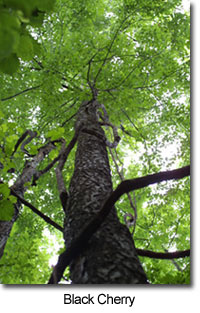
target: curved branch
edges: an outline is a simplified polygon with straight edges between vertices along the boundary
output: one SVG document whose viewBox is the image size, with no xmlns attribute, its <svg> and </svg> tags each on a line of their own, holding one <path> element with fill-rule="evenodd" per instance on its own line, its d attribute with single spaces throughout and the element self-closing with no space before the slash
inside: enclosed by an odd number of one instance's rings
<svg viewBox="0 0 200 313">
<path fill-rule="evenodd" d="M 26 130 L 18 140 L 14 148 L 14 150 L 12 154 L 12 157 L 14 155 L 16 151 L 19 146 L 27 136 L 28 134 L 28 130 Z"/>
<path fill-rule="evenodd" d="M 115 141 L 111 142 L 107 139 L 106 140 L 106 146 L 107 146 L 112 149 L 112 148 L 116 148 L 121 139 L 119 135 L 118 134 L 117 127 L 112 124 L 113 123 L 107 122 L 100 122 L 98 123 L 102 126 L 107 126 L 111 127 L 113 131 L 114 140 Z"/>
<path fill-rule="evenodd" d="M 111 194 L 105 202 L 98 214 L 87 224 L 83 230 L 77 237 L 73 242 L 69 248 L 62 253 L 59 257 L 57 264 L 54 268 L 51 276 L 49 280 L 48 284 L 57 284 L 61 279 L 66 268 L 74 258 L 78 256 L 87 246 L 88 241 L 105 219 L 114 205 L 117 200 L 125 193 L 138 189 L 143 188 L 151 184 L 157 183 L 165 180 L 178 179 L 183 178 L 190 175 L 190 165 L 182 168 L 170 171 L 162 172 L 156 174 L 150 175 L 143 177 L 130 180 L 123 181 Z"/>
<path fill-rule="evenodd" d="M 25 146 L 29 144 L 33 139 L 34 138 L 37 136 L 37 132 L 36 131 L 28 130 L 27 129 L 28 135 L 29 137 L 25 139 L 21 145 L 21 151 L 28 155 L 28 156 L 32 157 L 35 155 L 30 155 L 29 153 L 25 148 Z"/>
<path fill-rule="evenodd" d="M 64 165 L 70 152 L 73 148 L 77 140 L 78 132 L 76 132 L 73 137 L 72 139 L 66 148 L 64 146 L 64 152 L 62 148 L 58 156 L 54 158 L 52 162 L 51 162 L 43 169 L 35 173 L 33 178 L 32 185 L 36 185 L 36 181 L 40 178 L 40 176 L 46 173 L 61 159 L 62 159 L 59 164 L 60 168 L 60 171 L 62 171 Z M 51 142 L 53 144 L 56 142 L 63 142 L 63 140 L 62 138 Z M 65 145 L 65 142 L 64 143 Z"/>
<path fill-rule="evenodd" d="M 33 186 L 37 185 L 36 184 L 36 182 L 40 177 L 40 176 L 48 172 L 55 164 L 59 159 L 60 158 L 60 154 L 56 157 L 55 157 L 53 161 L 47 165 L 44 169 L 37 172 L 33 175 L 32 187 Z"/>
<path fill-rule="evenodd" d="M 49 224 L 51 225 L 60 231 L 63 232 L 63 228 L 55 222 L 49 218 L 49 217 L 45 215 L 37 209 L 30 203 L 23 198 L 18 195 L 12 188 L 11 190 L 11 194 L 18 198 L 19 200 L 19 201 L 28 207 L 35 213 L 39 216 Z"/>
<path fill-rule="evenodd" d="M 173 252 L 168 252 L 164 253 L 160 252 L 154 252 L 149 250 L 145 250 L 136 248 L 136 250 L 139 256 L 147 257 L 151 258 L 162 259 L 169 259 L 180 258 L 189 257 L 190 255 L 190 250 L 179 251 Z"/>
<path fill-rule="evenodd" d="M 99 124 L 103 126 L 107 126 L 111 127 L 113 131 L 114 140 L 115 141 L 111 142 L 107 139 L 106 140 L 106 144 L 110 149 L 115 148 L 116 148 L 118 144 L 121 139 L 119 135 L 118 136 L 118 131 L 116 126 L 115 126 L 109 121 L 109 117 L 105 107 L 103 104 L 100 104 L 100 107 L 103 111 L 104 115 L 101 114 L 101 112 L 98 112 L 100 117 L 101 118 L 103 122 L 99 122 Z"/>
</svg>

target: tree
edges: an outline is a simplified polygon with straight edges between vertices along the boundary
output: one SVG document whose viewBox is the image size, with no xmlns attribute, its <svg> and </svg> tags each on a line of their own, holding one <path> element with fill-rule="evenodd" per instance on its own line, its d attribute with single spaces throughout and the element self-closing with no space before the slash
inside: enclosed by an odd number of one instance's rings
<svg viewBox="0 0 200 313">
<path fill-rule="evenodd" d="M 2 283 L 26 284 L 57 283 L 62 279 L 71 279 L 73 283 L 188 284 L 190 280 L 189 263 L 189 165 L 190 160 L 189 127 L 190 108 L 189 103 L 189 14 L 181 9 L 181 1 L 109 1 L 105 0 L 97 1 L 86 0 L 79 3 L 75 1 L 56 0 L 54 7 L 45 5 L 46 1 L 35 1 L 29 6 L 22 0 L 18 1 L 0 1 L 2 15 L 11 14 L 12 18 L 3 26 L 11 36 L 0 56 L 1 83 L 0 138 L 1 195 L 0 204 L 0 257 L 0 279 Z M 60 255 L 56 266 L 49 268 L 50 253 Z M 35 15 L 40 17 L 40 23 L 36 25 L 31 21 Z M 13 65 L 9 58 L 14 54 L 19 66 Z M 13 31 L 13 15 L 19 24 Z M 13 43 L 13 36 L 21 38 Z M 62 248 L 62 235 L 66 244 Z"/>
</svg>

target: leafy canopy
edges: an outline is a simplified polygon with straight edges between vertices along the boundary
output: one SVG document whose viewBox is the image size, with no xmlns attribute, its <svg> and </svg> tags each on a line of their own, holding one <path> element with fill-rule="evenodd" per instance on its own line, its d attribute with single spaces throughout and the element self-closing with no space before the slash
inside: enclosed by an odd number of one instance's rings
<svg viewBox="0 0 200 313">
<path fill-rule="evenodd" d="M 180 0 L 165 1 L 135 0 L 100 0 L 90 1 L 60 0 L 50 1 L 0 0 L 0 83 L 1 87 L 0 126 L 0 149 L 1 179 L 4 183 L 0 185 L 0 216 L 2 220 L 10 219 L 13 211 L 14 198 L 9 194 L 9 188 L 22 171 L 26 157 L 20 149 L 12 156 L 15 145 L 20 136 L 28 129 L 37 131 L 37 135 L 26 148 L 31 155 L 37 153 L 37 149 L 49 138 L 53 140 L 63 137 L 68 143 L 73 135 L 73 127 L 77 111 L 81 102 L 92 98 L 91 85 L 98 89 L 98 99 L 106 108 L 111 122 L 117 126 L 121 139 L 116 151 L 113 151 L 114 161 L 109 153 L 114 187 L 120 182 L 119 171 L 126 178 L 132 178 L 168 169 L 177 168 L 190 163 L 189 140 L 190 115 L 189 100 L 189 14 L 182 9 Z M 179 181 L 164 183 L 137 191 L 131 196 L 137 208 L 138 217 L 134 235 L 136 247 L 157 251 L 189 249 L 189 179 L 184 179 Z M 2 283 L 45 283 L 51 270 L 47 260 L 63 246 L 60 234 L 33 213 L 27 207 L 23 207 L 6 247 L 5 254 L 0 263 L 1 270 L 0 279 Z M 63 224 L 63 214 L 59 200 L 54 169 L 41 177 L 35 186 L 30 185 L 26 193 L 26 199 L 59 224 Z M 181 259 L 174 262 L 141 258 L 149 280 L 153 283 L 189 284 L 189 259 Z M 117 204 L 118 213 L 123 223 L 125 213 L 134 214 L 128 199 L 125 195 Z M 65 183 L 68 185 L 74 166 L 74 149 L 64 167 Z M 43 231 L 47 229 L 58 238 L 58 243 L 51 251 Z M 58 155 L 60 148 L 59 144 L 40 165 L 41 170 Z M 107 136 L 111 136 L 109 130 L 105 128 Z"/>
<path fill-rule="evenodd" d="M 0 53 L 0 70 L 7 74 L 12 74 L 17 70 L 20 65 L 20 58 L 26 61 L 31 60 L 38 52 L 39 48 L 38 44 L 27 30 L 26 25 L 37 26 L 41 26 L 44 18 L 44 13 L 50 11 L 53 7 L 55 0 L 46 1 L 42 1 L 36 0 L 32 1 L 20 0 L 0 0 L 0 44 L 1 48 Z"/>
</svg>

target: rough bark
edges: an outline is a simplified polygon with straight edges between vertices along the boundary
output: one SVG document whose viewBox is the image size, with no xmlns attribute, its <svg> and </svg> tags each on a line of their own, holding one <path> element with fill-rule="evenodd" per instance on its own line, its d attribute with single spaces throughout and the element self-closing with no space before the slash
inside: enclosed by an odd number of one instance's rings
<svg viewBox="0 0 200 313">
<path fill-rule="evenodd" d="M 104 132 L 99 123 L 96 112 L 98 107 L 98 103 L 94 101 L 82 103 L 79 111 L 75 127 L 75 131 L 79 130 L 78 142 L 75 161 L 75 169 L 70 183 L 69 194 L 64 230 L 64 236 L 66 244 L 66 248 L 69 247 L 88 221 L 99 211 L 106 198 L 112 193 L 112 184 L 109 164 L 106 146 L 106 138 Z M 115 207 L 113 207 L 104 222 L 90 240 L 86 249 L 78 257 L 74 259 L 70 265 L 71 280 L 73 284 L 147 284 L 147 279 L 137 255 L 133 240 L 126 226 L 120 223 L 116 213 Z"/>
</svg>

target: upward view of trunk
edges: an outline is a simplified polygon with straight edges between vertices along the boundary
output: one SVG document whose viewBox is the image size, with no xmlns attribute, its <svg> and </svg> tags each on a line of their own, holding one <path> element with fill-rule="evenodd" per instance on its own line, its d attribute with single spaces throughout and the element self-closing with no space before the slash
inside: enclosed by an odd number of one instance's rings
<svg viewBox="0 0 200 313">
<path fill-rule="evenodd" d="M 70 183 L 69 192 L 69 199 L 66 214 L 64 230 L 65 243 L 67 248 L 80 232 L 84 226 L 100 209 L 105 200 L 110 194 L 112 190 L 112 185 L 110 169 L 106 146 L 106 138 L 103 130 L 98 122 L 98 118 L 96 112 L 98 103 L 94 101 L 92 102 L 83 102 L 79 110 L 75 127 L 79 130 L 78 142 L 75 161 L 75 169 Z M 125 225 L 121 224 L 117 216 L 115 207 L 113 207 L 106 219 L 90 240 L 87 247 L 84 252 L 71 263 L 70 267 L 71 279 L 73 284 L 148 284 L 147 279 L 139 260 L 135 249 L 133 240 L 128 229 Z"/>
</svg>

